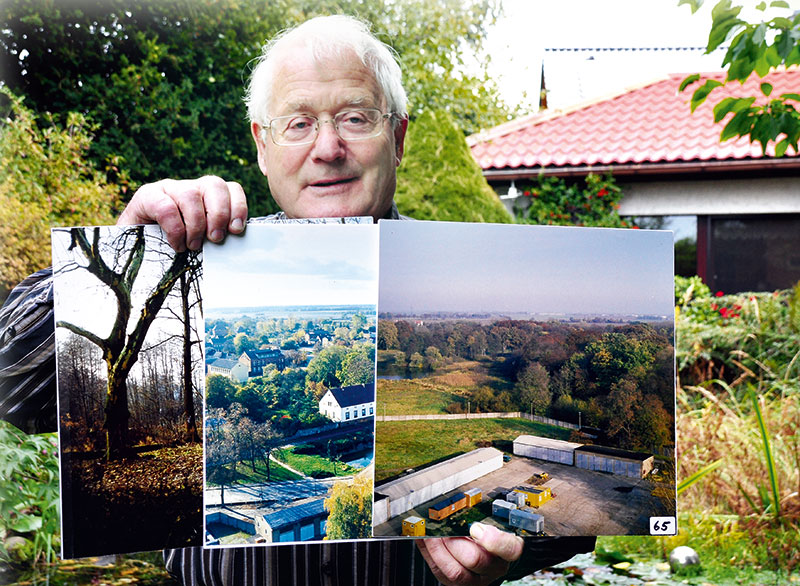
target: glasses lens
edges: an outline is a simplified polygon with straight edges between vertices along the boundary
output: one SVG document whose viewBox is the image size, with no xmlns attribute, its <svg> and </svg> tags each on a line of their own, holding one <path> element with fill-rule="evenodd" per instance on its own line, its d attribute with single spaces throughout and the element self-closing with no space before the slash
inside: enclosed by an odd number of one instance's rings
<svg viewBox="0 0 800 586">
<path fill-rule="evenodd" d="M 337 114 L 332 120 L 322 121 L 322 123 L 332 122 L 342 140 L 360 140 L 377 136 L 382 130 L 380 123 L 390 115 L 384 115 L 380 110 L 368 108 L 344 111 Z M 320 122 L 317 117 L 311 116 L 292 115 L 272 119 L 269 127 L 271 136 L 274 143 L 280 146 L 311 144 L 316 138 Z"/>
<path fill-rule="evenodd" d="M 273 140 L 278 144 L 295 144 L 312 141 L 316 133 L 316 118 L 308 116 L 286 116 L 273 119 L 270 125 Z"/>
<path fill-rule="evenodd" d="M 345 140 L 354 139 L 368 138 L 377 134 L 378 128 L 378 124 L 381 118 L 381 111 L 374 109 L 363 109 L 359 110 L 353 110 L 339 113 L 334 119 L 340 136 Z"/>
</svg>

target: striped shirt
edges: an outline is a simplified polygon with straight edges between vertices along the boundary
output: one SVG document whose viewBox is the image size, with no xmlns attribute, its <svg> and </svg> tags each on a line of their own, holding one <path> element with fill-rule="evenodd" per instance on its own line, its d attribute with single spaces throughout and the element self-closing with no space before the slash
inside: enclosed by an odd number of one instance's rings
<svg viewBox="0 0 800 586">
<path fill-rule="evenodd" d="M 439 584 L 411 539 L 373 539 L 368 541 L 296 545 L 281 545 L 216 549 L 191 548 L 166 550 L 164 556 L 167 571 L 182 583 L 189 586 L 317 586 L 433 586 Z M 56 430 L 56 398 L 52 270 L 48 268 L 31 275 L 15 288 L 0 311 L 0 417 L 29 432 L 38 433 Z M 578 553 L 594 549 L 595 537 L 525 538 L 524 551 L 520 559 L 513 563 L 505 579 L 518 579 L 538 570 L 568 559 Z M 281 221 L 286 219 L 282 213 L 267 219 Z M 391 218 L 401 218 L 393 206 Z"/>
</svg>

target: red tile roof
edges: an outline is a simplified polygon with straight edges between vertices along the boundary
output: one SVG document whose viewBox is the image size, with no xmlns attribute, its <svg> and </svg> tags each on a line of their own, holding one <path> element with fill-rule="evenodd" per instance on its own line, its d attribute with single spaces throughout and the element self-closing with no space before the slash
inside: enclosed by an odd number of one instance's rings
<svg viewBox="0 0 800 586">
<path fill-rule="evenodd" d="M 765 100 L 758 86 L 766 80 L 774 86 L 773 96 L 791 92 L 800 94 L 800 67 L 772 72 L 763 80 L 754 75 L 742 86 L 735 82 L 714 90 L 707 101 L 692 114 L 688 103 L 698 83 L 679 94 L 678 87 L 686 74 L 676 74 L 608 98 L 562 111 L 539 113 L 514 120 L 467 138 L 473 154 L 487 175 L 525 169 L 538 170 L 544 168 L 551 170 L 588 167 L 671 166 L 710 161 L 737 161 L 762 159 L 761 145 L 741 138 L 720 143 L 719 139 L 724 123 L 715 124 L 713 120 L 713 105 L 726 96 L 760 96 L 760 101 Z M 714 73 L 703 77 L 722 80 L 724 73 Z M 791 149 L 784 159 L 798 159 Z M 768 157 L 774 153 L 771 145 L 767 152 Z"/>
</svg>

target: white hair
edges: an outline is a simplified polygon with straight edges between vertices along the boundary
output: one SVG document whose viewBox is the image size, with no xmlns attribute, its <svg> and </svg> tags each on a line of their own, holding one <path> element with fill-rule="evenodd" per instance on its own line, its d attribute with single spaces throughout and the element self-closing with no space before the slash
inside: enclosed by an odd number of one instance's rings
<svg viewBox="0 0 800 586">
<path fill-rule="evenodd" d="M 402 85 L 402 74 L 393 49 L 379 40 L 371 33 L 367 24 L 353 17 L 342 15 L 333 15 L 313 18 L 293 28 L 282 31 L 265 44 L 250 77 L 244 100 L 247 106 L 250 122 L 266 125 L 270 117 L 268 109 L 275 80 L 277 65 L 281 57 L 299 46 L 307 48 L 315 61 L 319 62 L 351 52 L 355 54 L 374 77 L 385 97 L 389 111 L 397 115 L 392 118 L 393 125 L 398 124 L 400 119 L 407 117 L 406 93 Z"/>
</svg>

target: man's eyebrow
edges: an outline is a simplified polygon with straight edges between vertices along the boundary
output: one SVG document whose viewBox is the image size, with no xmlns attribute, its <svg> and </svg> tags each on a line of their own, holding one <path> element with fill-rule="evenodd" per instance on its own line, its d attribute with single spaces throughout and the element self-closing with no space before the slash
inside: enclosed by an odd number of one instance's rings
<svg viewBox="0 0 800 586">
<path fill-rule="evenodd" d="M 369 96 L 359 96 L 341 101 L 339 107 L 335 110 L 338 112 L 354 107 L 365 107 L 378 108 L 373 97 Z M 289 115 L 297 113 L 313 113 L 317 111 L 311 104 L 305 101 L 286 102 L 280 110 L 284 113 L 278 115 Z"/>
</svg>

